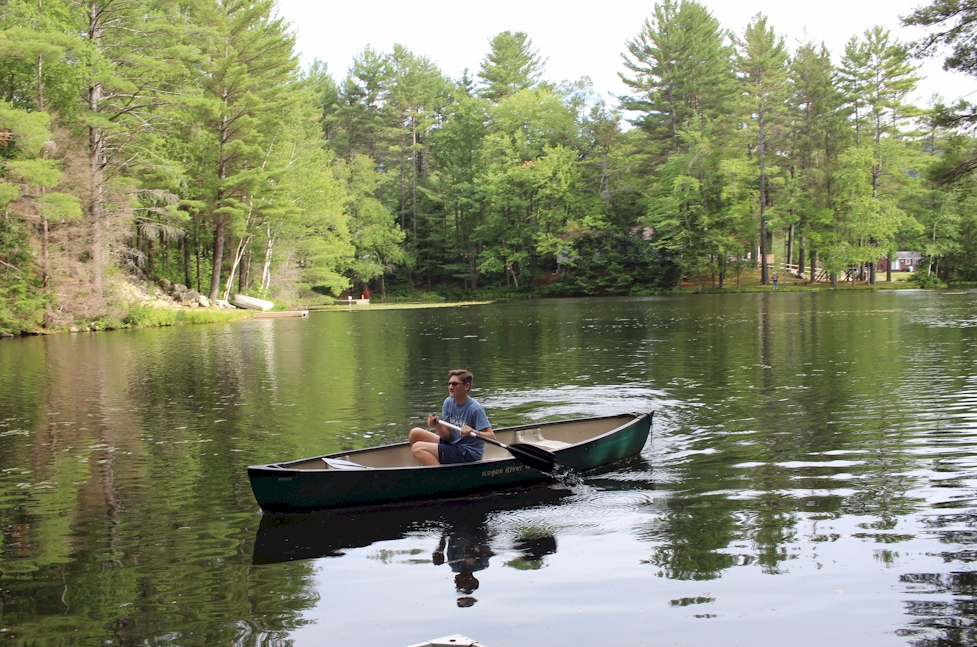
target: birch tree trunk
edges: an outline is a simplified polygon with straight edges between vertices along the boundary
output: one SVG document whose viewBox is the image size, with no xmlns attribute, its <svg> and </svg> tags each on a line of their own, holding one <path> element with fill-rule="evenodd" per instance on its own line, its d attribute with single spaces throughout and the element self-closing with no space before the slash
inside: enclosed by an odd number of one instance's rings
<svg viewBox="0 0 977 647">
<path fill-rule="evenodd" d="M 270 223 L 266 223 L 267 241 L 265 255 L 262 272 L 261 288 L 262 296 L 266 294 L 270 287 L 271 274 L 270 273 L 270 268 L 273 256 L 273 247 L 278 232 L 277 228 L 274 236 L 271 232 L 270 227 Z"/>
<path fill-rule="evenodd" d="M 91 256 L 93 269 L 92 282 L 95 295 L 101 297 L 104 291 L 104 268 L 105 264 L 104 243 L 104 181 L 105 147 L 103 132 L 98 126 L 92 125 L 89 129 L 89 208 L 92 229 Z M 98 3 L 90 2 L 88 7 L 89 19 L 89 40 L 95 52 L 100 52 L 102 35 L 101 12 Z M 89 109 L 96 114 L 100 113 L 102 98 L 102 84 L 94 78 L 89 88 Z"/>
<path fill-rule="evenodd" d="M 251 240 L 252 235 L 248 233 L 250 229 L 250 225 L 253 213 L 253 198 L 249 198 L 249 212 L 245 224 L 244 233 L 238 242 L 222 299 L 228 301 L 233 285 L 235 274 L 237 272 L 246 250 Z"/>
<path fill-rule="evenodd" d="M 249 235 L 240 239 L 236 248 L 233 263 L 230 270 L 228 278 L 226 282 L 225 290 L 222 299 L 226 300 L 229 298 L 235 276 L 250 242 L 252 237 Z"/>
</svg>

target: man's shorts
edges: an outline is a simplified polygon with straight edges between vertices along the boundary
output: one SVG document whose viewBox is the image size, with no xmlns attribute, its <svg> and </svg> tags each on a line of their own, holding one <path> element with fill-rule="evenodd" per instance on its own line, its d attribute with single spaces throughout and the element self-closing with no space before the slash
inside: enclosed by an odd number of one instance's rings
<svg viewBox="0 0 977 647">
<path fill-rule="evenodd" d="M 438 457 L 441 464 L 451 464 L 473 462 L 480 459 L 469 446 L 458 444 L 450 444 L 439 441 L 438 448 Z"/>
</svg>

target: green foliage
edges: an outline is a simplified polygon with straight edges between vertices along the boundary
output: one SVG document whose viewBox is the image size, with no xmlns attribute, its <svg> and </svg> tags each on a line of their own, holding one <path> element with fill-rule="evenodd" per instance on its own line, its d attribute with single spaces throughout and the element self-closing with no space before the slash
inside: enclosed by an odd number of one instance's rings
<svg viewBox="0 0 977 647">
<path fill-rule="evenodd" d="M 735 112 L 736 85 L 732 61 L 733 52 L 717 19 L 702 5 L 696 2 L 666 0 L 655 5 L 652 16 L 646 20 L 636 39 L 628 42 L 623 62 L 630 75 L 622 75 L 622 79 L 632 90 L 632 95 L 622 100 L 622 108 L 640 113 L 635 122 L 648 136 L 648 153 L 659 158 L 679 151 L 682 141 L 681 132 L 692 125 L 692 121 L 710 122 Z"/>
<path fill-rule="evenodd" d="M 944 69 L 960 71 L 970 75 L 977 75 L 977 47 L 974 42 L 977 31 L 977 8 L 973 3 L 956 0 L 934 0 L 928 5 L 918 7 L 908 16 L 902 20 L 905 25 L 926 27 L 930 29 L 929 33 L 914 44 L 916 52 L 923 55 L 933 55 L 941 53 L 945 48 L 950 48 L 950 54 L 945 58 Z"/>
<path fill-rule="evenodd" d="M 663 291 L 675 285 L 680 277 L 678 266 L 660 257 L 651 245 L 638 233 L 605 230 L 581 235 L 574 242 L 568 253 L 573 260 L 561 269 L 563 276 L 560 281 L 548 284 L 540 290 L 544 295 L 563 296 L 649 294 Z"/>
<path fill-rule="evenodd" d="M 351 239 L 355 249 L 355 254 L 349 265 L 358 280 L 366 283 L 386 273 L 389 267 L 405 262 L 405 254 L 400 246 L 406 235 L 396 224 L 393 215 L 381 202 L 374 197 L 380 179 L 374 169 L 372 160 L 365 156 L 358 156 L 341 170 L 348 185 L 347 209 L 350 216 Z"/>
<path fill-rule="evenodd" d="M 948 287 L 936 274 L 929 274 L 922 271 L 913 273 L 907 281 L 923 289 L 935 289 Z"/>
<path fill-rule="evenodd" d="M 23 331 L 32 331 L 40 328 L 47 297 L 43 289 L 40 275 L 36 272 L 33 253 L 29 245 L 27 232 L 11 218 L 0 214 L 0 333 L 19 334 Z"/>
<path fill-rule="evenodd" d="M 617 105 L 608 104 L 584 77 L 554 85 L 542 79 L 544 59 L 526 33 L 505 31 L 492 38 L 476 77 L 447 78 L 435 62 L 396 43 L 388 53 L 365 47 L 343 77 L 334 79 L 320 61 L 299 72 L 293 35 L 268 0 L 162 4 L 148 0 L 123 3 L 13 0 L 0 8 L 0 71 L 6 93 L 0 105 L 0 208 L 7 223 L 4 259 L 21 273 L 28 326 L 55 293 L 101 291 L 101 278 L 122 275 L 184 283 L 218 298 L 236 291 L 271 296 L 282 307 L 312 290 L 328 295 L 365 287 L 401 298 L 429 292 L 447 300 L 482 294 L 629 294 L 673 289 L 681 280 L 718 276 L 721 283 L 759 265 L 757 254 L 777 254 L 777 261 L 814 263 L 836 274 L 897 250 L 918 250 L 941 281 L 977 279 L 977 227 L 972 220 L 977 147 L 946 120 L 949 110 L 936 98 L 925 112 L 905 102 L 919 80 L 907 48 L 879 26 L 849 41 L 836 69 L 827 50 L 808 41 L 791 52 L 766 17 L 759 14 L 736 36 L 696 0 L 658 1 L 624 52 L 622 77 L 632 92 Z M 101 302 L 82 314 L 66 311 L 82 299 L 68 299 L 47 310 L 46 326 L 111 310 Z M 910 21 L 932 27 L 952 23 L 946 2 L 914 13 Z M 963 42 L 946 32 L 944 45 Z"/>
<path fill-rule="evenodd" d="M 119 324 L 102 324 L 101 329 L 121 328 L 152 327 L 205 323 L 220 323 L 242 319 L 251 316 L 248 312 L 237 310 L 223 310 L 178 308 L 159 308 L 147 306 L 133 306 Z"/>
<path fill-rule="evenodd" d="M 490 51 L 483 60 L 478 75 L 484 86 L 480 94 L 491 102 L 496 102 L 535 86 L 539 81 L 543 66 L 538 51 L 532 49 L 532 40 L 523 32 L 503 31 L 490 40 Z"/>
</svg>

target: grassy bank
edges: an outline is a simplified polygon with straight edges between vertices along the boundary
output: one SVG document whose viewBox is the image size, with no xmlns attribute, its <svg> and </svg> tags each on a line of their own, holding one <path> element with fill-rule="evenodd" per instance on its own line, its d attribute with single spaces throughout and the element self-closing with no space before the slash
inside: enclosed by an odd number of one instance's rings
<svg viewBox="0 0 977 647">
<path fill-rule="evenodd" d="M 136 306 L 131 308 L 126 316 L 115 328 L 157 327 L 190 324 L 213 323 L 218 323 L 238 320 L 251 317 L 253 311 L 203 308 L 160 308 L 148 306 Z"/>
<path fill-rule="evenodd" d="M 74 326 L 50 329 L 0 331 L 0 337 L 10 337 L 34 334 L 50 334 L 66 332 L 84 332 L 181 325 L 187 324 L 218 323 L 233 321 L 252 317 L 252 312 L 244 310 L 223 310 L 203 308 L 197 309 L 142 306 L 132 306 L 124 317 L 118 318 L 106 316 L 99 317 L 87 322 L 80 322 Z"/>
<path fill-rule="evenodd" d="M 787 292 L 842 290 L 871 290 L 916 289 L 921 286 L 910 280 L 914 274 L 906 272 L 893 273 L 891 282 L 886 282 L 884 273 L 878 274 L 876 285 L 870 285 L 861 280 L 854 285 L 850 282 L 839 281 L 838 286 L 834 287 L 828 282 L 809 283 L 804 280 L 793 277 L 784 277 L 780 272 L 781 279 L 776 289 L 772 285 L 762 285 L 760 270 L 752 270 L 741 274 L 738 287 L 735 276 L 727 277 L 722 288 L 718 288 L 718 278 L 714 283 L 711 276 L 703 277 L 701 294 L 732 293 L 750 293 L 780 291 Z M 678 289 L 683 293 L 699 293 L 699 283 L 694 279 L 682 281 Z M 941 285 L 931 287 L 946 287 Z"/>
</svg>

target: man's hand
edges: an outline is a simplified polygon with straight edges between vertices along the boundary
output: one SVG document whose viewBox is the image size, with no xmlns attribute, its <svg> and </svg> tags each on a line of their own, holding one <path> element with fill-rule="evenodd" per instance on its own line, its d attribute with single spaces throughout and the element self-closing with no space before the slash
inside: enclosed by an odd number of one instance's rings
<svg viewBox="0 0 977 647">
<path fill-rule="evenodd" d="M 473 428 L 466 424 L 461 426 L 461 435 L 469 435 L 473 433 L 478 435 L 478 432 Z"/>
<path fill-rule="evenodd" d="M 428 418 L 428 426 L 431 428 L 436 429 L 439 422 L 439 418 L 436 414 L 431 414 Z"/>
</svg>

